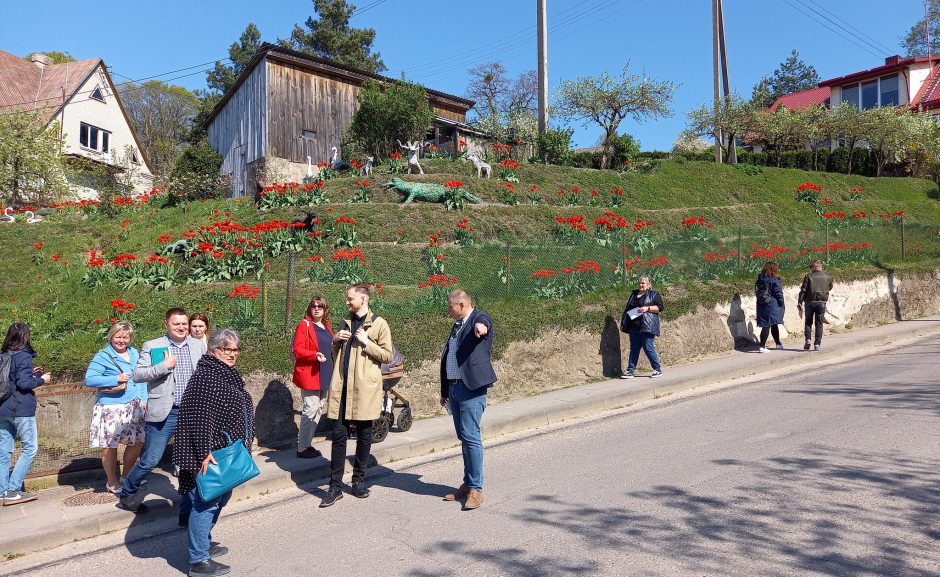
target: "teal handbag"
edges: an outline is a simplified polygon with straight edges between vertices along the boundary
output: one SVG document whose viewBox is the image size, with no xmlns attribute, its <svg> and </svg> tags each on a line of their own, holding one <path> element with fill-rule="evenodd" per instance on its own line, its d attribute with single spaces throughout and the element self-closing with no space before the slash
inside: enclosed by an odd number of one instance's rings
<svg viewBox="0 0 940 577">
<path fill-rule="evenodd" d="M 209 463 L 205 474 L 196 475 L 196 485 L 201 499 L 206 502 L 213 500 L 261 473 L 241 438 L 233 442 L 231 438 L 225 431 L 221 431 L 229 446 L 210 452 L 218 464 Z"/>
</svg>

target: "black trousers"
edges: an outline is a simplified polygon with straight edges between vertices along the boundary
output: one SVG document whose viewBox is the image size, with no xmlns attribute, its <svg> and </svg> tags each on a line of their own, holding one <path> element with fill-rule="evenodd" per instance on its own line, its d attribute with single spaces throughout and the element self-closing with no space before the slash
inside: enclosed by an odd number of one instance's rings
<svg viewBox="0 0 940 577">
<path fill-rule="evenodd" d="M 823 333 L 823 321 L 826 310 L 826 302 L 805 302 L 805 338 L 807 342 L 811 340 L 813 327 L 815 327 L 815 338 L 812 343 L 817 346 L 821 344 Z"/>
<path fill-rule="evenodd" d="M 355 424 L 357 432 L 356 447 L 352 479 L 353 483 L 364 481 L 366 469 L 370 455 L 373 435 L 373 421 L 346 421 L 342 419 L 330 420 L 332 433 L 331 462 L 331 476 L 330 487 L 341 487 L 345 464 L 348 438 L 348 427 L 350 423 Z"/>
<path fill-rule="evenodd" d="M 777 345 L 781 344 L 778 325 L 773 325 L 769 327 L 762 327 L 760 335 L 760 346 L 765 348 L 767 341 L 768 337 L 768 333 L 772 335 L 774 340 Z"/>
</svg>

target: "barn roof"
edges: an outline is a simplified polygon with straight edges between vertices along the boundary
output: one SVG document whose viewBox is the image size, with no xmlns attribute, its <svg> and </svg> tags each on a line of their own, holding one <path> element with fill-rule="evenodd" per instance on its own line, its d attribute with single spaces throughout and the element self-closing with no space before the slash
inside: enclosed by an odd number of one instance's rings
<svg viewBox="0 0 940 577">
<path fill-rule="evenodd" d="M 318 57 L 265 42 L 256 53 L 233 85 L 223 96 L 219 103 L 215 106 L 203 125 L 208 127 L 245 80 L 259 63 L 266 59 L 283 61 L 303 68 L 315 74 L 350 81 L 358 85 L 368 79 L 375 79 L 383 82 L 396 83 L 402 81 L 385 76 L 361 70 L 327 59 Z M 475 105 L 474 101 L 425 87 L 431 101 L 457 108 L 466 112 Z"/>
</svg>

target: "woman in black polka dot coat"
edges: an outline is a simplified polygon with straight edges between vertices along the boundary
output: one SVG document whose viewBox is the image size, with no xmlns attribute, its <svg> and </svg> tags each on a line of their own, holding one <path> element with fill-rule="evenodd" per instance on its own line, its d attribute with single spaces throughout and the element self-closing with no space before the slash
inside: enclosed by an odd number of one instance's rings
<svg viewBox="0 0 940 577">
<path fill-rule="evenodd" d="M 253 402 L 238 371 L 234 367 L 240 348 L 240 340 L 237 334 L 228 328 L 213 333 L 209 341 L 209 352 L 200 359 L 188 384 L 180 405 L 173 454 L 173 463 L 180 468 L 179 491 L 183 496 L 180 511 L 180 524 L 188 526 L 189 542 L 190 575 L 220 575 L 229 568 L 211 558 L 227 553 L 227 548 L 211 544 L 211 531 L 222 509 L 231 497 L 231 491 L 209 502 L 203 501 L 196 488 L 195 478 L 211 461 L 210 452 L 226 446 L 227 442 L 221 432 L 226 431 L 233 441 L 241 438 L 250 451 L 254 435 Z"/>
</svg>

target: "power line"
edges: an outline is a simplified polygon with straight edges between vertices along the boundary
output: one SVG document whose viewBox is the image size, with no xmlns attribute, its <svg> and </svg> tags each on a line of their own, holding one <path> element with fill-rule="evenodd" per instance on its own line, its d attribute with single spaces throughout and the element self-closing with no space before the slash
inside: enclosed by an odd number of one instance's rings
<svg viewBox="0 0 940 577">
<path fill-rule="evenodd" d="M 873 37 L 867 34 L 850 23 L 827 9 L 825 7 L 814 0 L 807 0 L 821 10 L 825 12 L 834 18 L 840 21 L 860 35 L 869 39 L 876 47 L 880 47 L 887 55 L 896 50 L 894 48 L 890 48 L 879 42 Z"/>
<path fill-rule="evenodd" d="M 412 78 L 433 79 L 440 78 L 442 74 L 446 74 L 454 70 L 463 69 L 474 64 L 492 60 L 504 54 L 516 54 L 530 52 L 534 49 L 531 39 L 528 35 L 520 40 L 511 42 L 501 49 L 491 51 L 479 57 L 470 56 L 462 59 L 454 64 L 441 67 L 435 71 L 429 71 L 412 76 Z M 593 15 L 616 4 L 619 0 L 595 0 L 594 6 L 561 19 L 556 18 L 553 24 L 549 26 L 549 32 L 557 32 L 568 26 Z M 524 33 L 535 27 L 530 27 L 517 34 Z"/>
<path fill-rule="evenodd" d="M 856 28 L 849 29 L 849 24 L 837 17 L 833 18 L 821 12 L 803 0 L 795 0 L 805 7 L 842 30 L 868 45 L 879 52 L 883 52 L 890 54 L 892 50 L 871 41 L 868 36 Z"/>
<path fill-rule="evenodd" d="M 780 0 L 795 10 L 806 16 L 811 20 L 822 26 L 877 58 L 882 58 L 884 55 L 873 51 L 867 46 L 858 42 L 854 36 L 850 34 L 847 34 L 819 20 L 803 9 L 795 5 L 789 0 Z"/>
<path fill-rule="evenodd" d="M 353 16 L 360 14 L 378 6 L 385 2 L 387 0 L 376 0 L 364 6 L 359 7 L 350 15 Z"/>
</svg>

